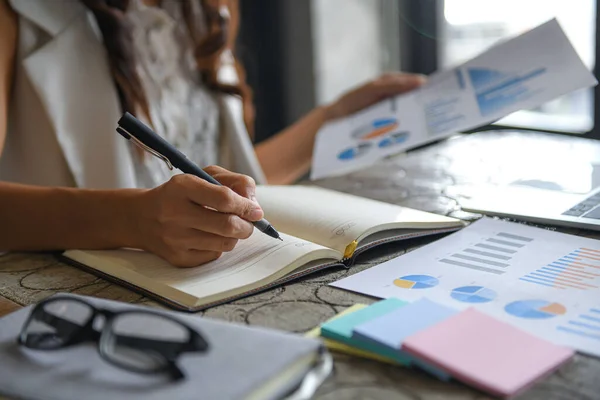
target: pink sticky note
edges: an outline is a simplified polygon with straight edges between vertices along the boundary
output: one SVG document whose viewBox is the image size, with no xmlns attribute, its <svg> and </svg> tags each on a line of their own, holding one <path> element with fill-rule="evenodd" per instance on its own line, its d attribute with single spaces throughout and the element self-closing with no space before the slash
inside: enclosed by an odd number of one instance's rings
<svg viewBox="0 0 600 400">
<path fill-rule="evenodd" d="M 404 340 L 402 349 L 412 355 L 449 372 L 457 379 L 497 396 L 512 396 L 524 390 L 535 382 L 551 373 L 572 357 L 575 353 L 570 349 L 556 345 L 473 309 L 468 309 L 443 321 Z"/>
</svg>

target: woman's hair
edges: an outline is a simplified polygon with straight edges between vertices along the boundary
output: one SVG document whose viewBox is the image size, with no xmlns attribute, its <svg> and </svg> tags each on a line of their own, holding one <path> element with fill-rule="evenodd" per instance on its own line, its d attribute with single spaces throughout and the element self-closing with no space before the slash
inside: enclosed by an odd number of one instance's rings
<svg viewBox="0 0 600 400">
<path fill-rule="evenodd" d="M 214 91 L 242 96 L 244 108 L 244 120 L 249 134 L 253 137 L 254 109 L 252 103 L 252 92 L 246 83 L 244 70 L 235 58 L 231 59 L 238 75 L 238 84 L 221 83 L 218 78 L 218 72 L 223 63 L 222 52 L 229 50 L 232 57 L 239 26 L 239 13 L 238 0 L 180 0 L 182 11 L 190 36 L 195 47 L 194 52 L 198 70 L 204 84 Z M 136 71 L 136 62 L 133 49 L 132 28 L 125 14 L 131 0 L 81 0 L 93 13 L 103 37 L 104 45 L 108 54 L 109 64 L 117 87 L 122 109 L 133 113 L 138 108 L 149 117 L 149 106 L 139 77 Z M 204 32 L 200 32 L 199 26 L 205 26 Z M 197 7 L 201 7 L 202 13 L 197 13 Z M 201 24 L 196 18 L 204 18 Z"/>
</svg>

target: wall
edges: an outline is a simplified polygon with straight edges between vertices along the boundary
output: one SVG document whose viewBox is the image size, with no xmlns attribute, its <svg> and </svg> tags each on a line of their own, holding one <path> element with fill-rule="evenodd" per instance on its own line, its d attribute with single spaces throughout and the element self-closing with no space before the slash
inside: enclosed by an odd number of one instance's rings
<svg viewBox="0 0 600 400">
<path fill-rule="evenodd" d="M 312 25 L 314 44 L 314 64 L 317 105 L 331 101 L 347 90 L 365 81 L 376 77 L 387 69 L 396 69 L 399 64 L 399 39 L 397 35 L 397 13 L 392 11 L 398 6 L 395 0 L 312 0 Z"/>
</svg>

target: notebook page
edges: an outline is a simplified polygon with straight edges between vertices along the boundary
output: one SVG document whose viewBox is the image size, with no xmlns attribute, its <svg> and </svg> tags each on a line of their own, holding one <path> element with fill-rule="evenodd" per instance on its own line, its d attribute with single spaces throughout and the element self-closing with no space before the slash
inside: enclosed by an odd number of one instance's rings
<svg viewBox="0 0 600 400">
<path fill-rule="evenodd" d="M 292 235 L 335 249 L 343 254 L 346 248 L 352 241 L 361 239 L 371 233 L 394 228 L 411 229 L 460 226 L 460 222 L 455 219 L 343 193 L 316 187 L 300 186 L 258 186 L 257 191 L 257 198 L 272 225 Z"/>
<path fill-rule="evenodd" d="M 285 275 L 290 266 L 298 267 L 307 262 L 323 258 L 339 259 L 341 255 L 330 249 L 281 233 L 283 241 L 276 240 L 256 230 L 249 239 L 241 240 L 233 251 L 225 253 L 218 259 L 198 267 L 190 268 L 176 268 L 157 256 L 138 250 L 83 251 L 70 251 L 68 256 L 87 265 L 97 268 L 112 275 L 119 276 L 119 270 L 124 269 L 135 272 L 145 278 L 133 283 L 141 286 L 149 281 L 169 286 L 198 298 L 207 298 L 237 288 L 259 282 L 277 275 Z M 111 271 L 107 271 L 106 265 L 112 265 Z"/>
</svg>

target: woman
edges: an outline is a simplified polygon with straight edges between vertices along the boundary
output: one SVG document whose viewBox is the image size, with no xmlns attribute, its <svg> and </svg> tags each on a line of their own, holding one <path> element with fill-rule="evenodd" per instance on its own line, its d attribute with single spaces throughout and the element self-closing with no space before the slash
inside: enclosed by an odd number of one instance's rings
<svg viewBox="0 0 600 400">
<path fill-rule="evenodd" d="M 211 0 L 0 0 L 0 211 L 0 248 L 7 250 L 48 250 L 70 248 L 101 249 L 131 246 L 153 252 L 177 266 L 194 266 L 213 260 L 253 232 L 251 222 L 264 216 L 255 198 L 255 183 L 290 184 L 309 170 L 314 138 L 323 123 L 359 110 L 388 96 L 411 90 L 422 83 L 422 77 L 408 74 L 387 75 L 356 89 L 331 104 L 317 108 L 290 127 L 254 147 L 247 132 L 252 132 L 252 110 L 250 92 L 232 50 L 238 26 L 237 1 Z M 115 133 L 115 124 L 124 109 L 136 115 L 200 165 L 222 165 L 228 169 L 213 166 L 205 169 L 226 185 L 218 188 L 192 176 L 174 175 L 157 159 L 141 153 Z"/>
</svg>

